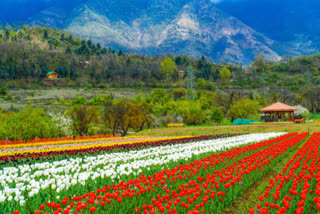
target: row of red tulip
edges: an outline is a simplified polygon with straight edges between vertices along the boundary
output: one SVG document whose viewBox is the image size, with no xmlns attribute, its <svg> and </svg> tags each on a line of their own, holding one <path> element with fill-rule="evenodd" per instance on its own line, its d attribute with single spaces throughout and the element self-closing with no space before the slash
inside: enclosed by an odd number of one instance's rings
<svg viewBox="0 0 320 214">
<path fill-rule="evenodd" d="M 206 158 L 183 164 L 170 169 L 164 170 L 152 175 L 143 175 L 138 178 L 116 184 L 111 184 L 101 188 L 93 192 L 74 197 L 71 199 L 66 197 L 59 204 L 56 202 L 48 202 L 47 206 L 41 205 L 40 209 L 36 213 L 48 212 L 61 213 L 87 213 L 91 212 L 108 213 L 178 213 L 200 213 L 220 211 L 231 204 L 237 196 L 272 169 L 277 162 L 283 158 L 286 153 L 294 149 L 300 141 L 308 135 L 308 133 L 304 133 L 291 137 L 297 133 L 293 133 L 271 140 L 233 149 L 223 153 L 215 154 Z"/>
<path fill-rule="evenodd" d="M 263 194 L 258 199 L 262 202 L 254 208 L 250 208 L 250 213 L 261 212 L 262 214 L 271 213 L 294 213 L 298 214 L 307 213 L 317 213 L 320 209 L 320 159 L 319 155 L 320 143 L 320 133 L 314 133 L 304 145 L 302 148 L 297 151 L 291 160 L 290 160 L 279 174 L 270 180 L 270 183 Z"/>
</svg>

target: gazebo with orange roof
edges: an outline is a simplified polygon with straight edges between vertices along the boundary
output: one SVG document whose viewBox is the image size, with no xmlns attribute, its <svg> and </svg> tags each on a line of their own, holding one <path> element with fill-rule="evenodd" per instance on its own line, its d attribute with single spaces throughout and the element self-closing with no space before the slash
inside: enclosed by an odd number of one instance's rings
<svg viewBox="0 0 320 214">
<path fill-rule="evenodd" d="M 294 121 L 294 111 L 298 110 L 295 108 L 280 102 L 278 102 L 271 105 L 260 110 L 260 111 L 264 113 L 265 122 L 279 122 Z"/>
</svg>

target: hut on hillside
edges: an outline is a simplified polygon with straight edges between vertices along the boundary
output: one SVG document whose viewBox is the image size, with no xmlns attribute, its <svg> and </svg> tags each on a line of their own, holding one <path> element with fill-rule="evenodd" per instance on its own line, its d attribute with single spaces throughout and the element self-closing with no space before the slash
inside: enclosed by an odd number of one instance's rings
<svg viewBox="0 0 320 214">
<path fill-rule="evenodd" d="M 52 71 L 53 72 L 48 72 L 46 75 L 47 78 L 50 79 L 54 79 L 58 78 L 58 74 L 56 72 Z"/>
</svg>

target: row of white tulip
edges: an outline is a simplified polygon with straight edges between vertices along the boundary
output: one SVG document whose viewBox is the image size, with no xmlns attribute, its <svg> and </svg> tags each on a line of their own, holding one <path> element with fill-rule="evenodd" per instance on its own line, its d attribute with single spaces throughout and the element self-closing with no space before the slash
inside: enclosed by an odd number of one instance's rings
<svg viewBox="0 0 320 214">
<path fill-rule="evenodd" d="M 253 143 L 280 136 L 286 133 L 261 133 L 259 134 L 251 134 L 221 139 L 209 140 L 182 144 L 170 145 L 159 147 L 146 149 L 92 156 L 81 158 L 74 158 L 67 160 L 39 163 L 32 165 L 20 165 L 16 167 L 7 167 L 0 171 L 0 203 L 13 200 L 19 201 L 21 206 L 25 204 L 26 197 L 30 198 L 38 194 L 42 191 L 52 191 L 52 193 L 57 194 L 61 191 L 76 185 L 85 185 L 89 178 L 93 180 L 100 178 L 108 178 L 112 181 L 119 179 L 123 175 L 131 175 L 135 176 L 143 172 L 141 170 L 150 170 L 150 167 L 155 166 L 164 165 L 171 162 L 175 162 L 181 160 L 187 160 L 191 158 L 195 155 L 222 150 L 250 143 Z"/>
</svg>

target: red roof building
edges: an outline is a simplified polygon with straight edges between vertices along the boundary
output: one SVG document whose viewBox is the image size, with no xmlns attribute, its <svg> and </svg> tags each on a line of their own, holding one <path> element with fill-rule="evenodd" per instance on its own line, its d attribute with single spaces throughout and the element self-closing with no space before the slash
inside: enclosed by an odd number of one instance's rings
<svg viewBox="0 0 320 214">
<path fill-rule="evenodd" d="M 262 112 L 264 112 L 264 118 L 265 122 L 279 122 L 294 121 L 294 111 L 298 110 L 295 108 L 280 102 L 278 102 L 271 105 L 260 110 Z"/>
</svg>

